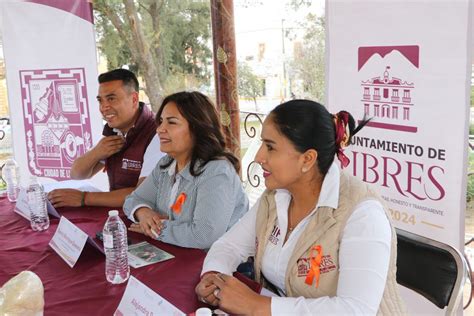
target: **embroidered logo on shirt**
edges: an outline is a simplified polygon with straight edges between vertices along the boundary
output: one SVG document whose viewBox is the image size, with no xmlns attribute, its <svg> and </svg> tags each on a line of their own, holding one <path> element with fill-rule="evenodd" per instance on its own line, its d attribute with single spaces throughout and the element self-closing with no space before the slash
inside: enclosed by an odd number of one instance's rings
<svg viewBox="0 0 474 316">
<path fill-rule="evenodd" d="M 123 160 L 122 158 L 122 169 L 140 171 L 142 167 L 142 163 L 141 161 L 137 161 L 124 158 Z"/>
<path fill-rule="evenodd" d="M 320 267 L 320 274 L 327 273 L 336 269 L 332 256 L 330 254 L 322 256 Z M 309 271 L 310 267 L 310 258 L 300 258 L 297 262 L 297 276 L 300 277 L 306 277 Z"/>
<path fill-rule="evenodd" d="M 272 244 L 277 245 L 279 239 L 278 238 L 280 235 L 281 234 L 280 229 L 276 224 L 273 228 L 272 232 L 269 238 L 269 240 Z"/>
</svg>

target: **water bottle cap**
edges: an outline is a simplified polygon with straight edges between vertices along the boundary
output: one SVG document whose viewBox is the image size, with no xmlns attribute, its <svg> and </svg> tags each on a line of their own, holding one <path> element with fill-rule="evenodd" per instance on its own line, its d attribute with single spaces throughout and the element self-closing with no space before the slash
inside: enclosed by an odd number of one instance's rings
<svg viewBox="0 0 474 316">
<path fill-rule="evenodd" d="M 16 161 L 15 160 L 10 158 L 11 159 L 9 159 L 4 163 L 7 165 L 18 165 Z"/>
<path fill-rule="evenodd" d="M 109 217 L 114 216 L 118 216 L 119 213 L 118 210 L 110 210 L 108 213 Z"/>
<path fill-rule="evenodd" d="M 211 316 L 212 314 L 212 310 L 208 308 L 204 307 L 200 307 L 202 308 L 197 309 L 195 313 L 196 316 Z"/>
</svg>

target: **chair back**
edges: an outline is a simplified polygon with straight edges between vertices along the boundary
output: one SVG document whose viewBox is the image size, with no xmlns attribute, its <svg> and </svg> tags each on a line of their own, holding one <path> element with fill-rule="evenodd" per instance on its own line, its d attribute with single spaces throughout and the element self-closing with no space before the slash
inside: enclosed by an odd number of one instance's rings
<svg viewBox="0 0 474 316">
<path fill-rule="evenodd" d="M 429 300 L 438 307 L 443 309 L 447 306 L 446 312 L 447 316 L 453 313 L 461 302 L 463 285 L 466 281 L 467 275 L 467 265 L 465 259 L 459 251 L 448 245 L 432 239 L 402 230 L 397 228 L 397 282 L 401 285 L 406 287 L 420 294 Z"/>
</svg>

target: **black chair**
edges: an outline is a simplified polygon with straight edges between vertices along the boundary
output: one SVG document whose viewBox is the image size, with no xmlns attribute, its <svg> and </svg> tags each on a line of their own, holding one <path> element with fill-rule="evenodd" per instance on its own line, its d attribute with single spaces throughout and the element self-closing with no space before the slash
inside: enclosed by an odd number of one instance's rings
<svg viewBox="0 0 474 316">
<path fill-rule="evenodd" d="M 459 251 L 448 245 L 407 231 L 402 230 L 397 228 L 397 282 L 401 285 L 419 293 L 441 309 L 446 308 L 446 314 L 449 315 L 453 314 L 459 306 L 462 296 L 462 290 L 467 278 L 467 265 L 463 256 Z"/>
</svg>

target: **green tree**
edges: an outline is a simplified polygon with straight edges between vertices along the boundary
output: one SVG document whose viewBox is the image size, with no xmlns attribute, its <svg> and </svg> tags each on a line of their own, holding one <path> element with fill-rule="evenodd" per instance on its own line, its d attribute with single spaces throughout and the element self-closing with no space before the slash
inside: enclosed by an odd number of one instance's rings
<svg viewBox="0 0 474 316">
<path fill-rule="evenodd" d="M 291 82 L 300 83 L 300 91 L 295 91 L 298 97 L 302 97 L 324 102 L 325 94 L 325 18 L 312 13 L 308 13 L 304 21 L 300 25 L 305 31 L 302 42 L 295 51 L 293 58 L 289 63 L 291 71 L 290 76 Z M 291 5 L 294 10 L 307 10 L 311 5 L 311 1 L 305 0 L 292 0 Z"/>
<path fill-rule="evenodd" d="M 471 107 L 474 107 L 474 86 L 471 86 Z"/>
<path fill-rule="evenodd" d="M 187 88 L 191 83 L 196 87 L 209 80 L 209 66 L 212 55 L 208 44 L 211 36 L 210 23 L 210 8 L 208 2 L 202 1 L 182 0 L 178 1 L 170 0 L 95 0 L 94 5 L 96 21 L 96 28 L 99 40 L 99 48 L 106 57 L 109 69 L 118 68 L 125 64 L 144 78 L 145 85 L 144 89 L 154 109 L 158 108 L 164 95 L 179 90 Z"/>
<path fill-rule="evenodd" d="M 247 64 L 243 62 L 239 62 L 237 70 L 238 78 L 238 89 L 239 95 L 246 98 L 251 98 L 254 102 L 257 110 L 257 97 L 263 96 L 264 84 L 263 80 L 261 79 L 253 73 L 251 67 Z"/>
</svg>

